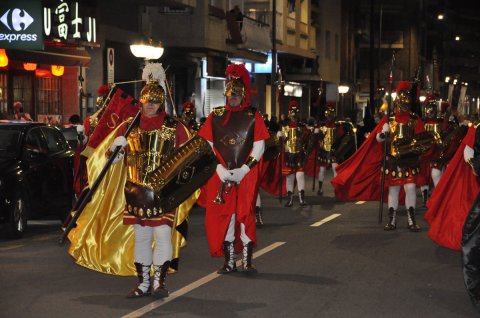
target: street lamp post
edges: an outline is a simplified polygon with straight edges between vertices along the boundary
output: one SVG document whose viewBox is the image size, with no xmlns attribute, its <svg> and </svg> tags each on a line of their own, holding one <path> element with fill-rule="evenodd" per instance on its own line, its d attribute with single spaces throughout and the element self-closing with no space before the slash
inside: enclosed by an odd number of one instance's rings
<svg viewBox="0 0 480 318">
<path fill-rule="evenodd" d="M 340 95 L 341 93 L 341 102 L 342 116 L 343 118 L 344 101 L 344 94 L 348 92 L 349 90 L 349 86 L 344 84 L 342 84 L 338 86 L 338 91 Z"/>
</svg>

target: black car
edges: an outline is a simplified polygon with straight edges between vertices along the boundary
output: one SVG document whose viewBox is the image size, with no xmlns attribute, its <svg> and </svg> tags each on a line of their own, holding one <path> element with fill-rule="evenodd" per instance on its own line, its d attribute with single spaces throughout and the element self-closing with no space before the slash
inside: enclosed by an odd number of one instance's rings
<svg viewBox="0 0 480 318">
<path fill-rule="evenodd" d="M 75 125 L 73 125 L 69 124 L 69 125 L 60 126 L 59 128 L 62 133 L 65 137 L 67 141 L 71 148 L 75 150 L 78 142 L 78 135 L 77 130 Z"/>
<path fill-rule="evenodd" d="M 72 189 L 74 152 L 59 129 L 49 124 L 27 122 L 0 122 L 0 225 L 5 228 L 9 237 L 21 237 L 26 228 L 28 219 L 54 218 L 64 220 L 72 206 L 73 198 L 73 187 Z"/>
</svg>

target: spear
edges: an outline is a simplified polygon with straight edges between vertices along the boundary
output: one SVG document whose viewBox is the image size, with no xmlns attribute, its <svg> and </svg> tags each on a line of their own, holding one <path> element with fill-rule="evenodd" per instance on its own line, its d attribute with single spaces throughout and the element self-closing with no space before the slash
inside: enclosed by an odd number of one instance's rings
<svg viewBox="0 0 480 318">
<path fill-rule="evenodd" d="M 388 142 L 389 136 L 389 132 L 385 132 L 385 138 L 383 150 L 382 165 L 381 179 L 380 192 L 380 201 L 378 219 L 378 223 L 381 224 L 383 219 L 384 190 L 385 183 L 385 179 L 386 161 Z M 386 118 L 386 122 L 389 123 L 391 107 L 392 100 L 391 95 L 393 88 L 393 70 L 395 58 L 395 51 L 393 51 L 392 56 L 390 68 L 389 83 L 389 96 L 388 101 L 389 101 L 387 109 Z"/>
</svg>

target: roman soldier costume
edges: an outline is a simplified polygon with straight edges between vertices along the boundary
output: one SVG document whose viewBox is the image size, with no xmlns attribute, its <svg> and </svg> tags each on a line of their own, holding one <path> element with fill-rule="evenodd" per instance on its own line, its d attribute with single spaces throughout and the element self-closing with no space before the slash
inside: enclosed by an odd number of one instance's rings
<svg viewBox="0 0 480 318">
<path fill-rule="evenodd" d="M 277 135 L 280 138 L 283 145 L 283 156 L 284 160 L 282 170 L 282 175 L 286 177 L 287 199 L 286 207 L 290 207 L 293 206 L 293 195 L 295 179 L 296 177 L 299 194 L 300 205 L 303 206 L 307 205 L 305 198 L 305 181 L 304 168 L 306 157 L 307 143 L 309 136 L 309 132 L 307 128 L 304 124 L 299 122 L 298 116 L 300 109 L 296 101 L 292 100 L 289 104 L 288 109 L 288 120 L 281 128 Z"/>
<path fill-rule="evenodd" d="M 325 172 L 328 167 L 331 167 L 333 172 L 333 178 L 337 174 L 336 169 L 339 163 L 343 162 L 348 154 L 353 152 L 355 148 L 353 125 L 348 122 L 335 120 L 335 105 L 329 101 L 326 106 L 325 115 L 325 121 L 321 123 L 315 131 L 318 135 L 316 139 L 318 140 L 317 149 L 317 158 L 319 165 L 318 180 L 318 187 L 317 195 L 322 195 L 323 191 L 322 187 L 324 182 Z M 316 176 L 316 170 L 313 175 Z"/>
<path fill-rule="evenodd" d="M 196 121 L 196 110 L 194 104 L 191 102 L 185 102 L 182 106 L 183 111 L 181 116 L 181 120 L 184 125 L 188 128 L 192 135 L 196 135 L 196 134 L 200 128 L 200 124 Z"/>
<path fill-rule="evenodd" d="M 410 88 L 410 82 L 406 81 L 401 81 L 397 87 L 396 111 L 394 117 L 389 118 L 388 122 L 383 125 L 382 132 L 377 135 L 377 140 L 388 142 L 385 172 L 385 184 L 388 188 L 389 222 L 385 225 L 384 229 L 388 231 L 396 229 L 396 214 L 398 209 L 400 188 L 403 186 L 406 195 L 405 202 L 407 211 L 408 227 L 412 232 L 417 232 L 421 229 L 417 224 L 415 219 L 416 197 L 416 179 L 419 172 L 419 156 L 427 151 L 431 146 L 433 139 L 430 133 L 421 137 L 420 134 L 425 131 L 422 120 L 415 114 L 410 111 L 412 103 Z M 386 134 L 391 137 L 385 141 Z"/>
<path fill-rule="evenodd" d="M 389 221 L 383 229 L 388 230 L 396 230 L 396 218 L 398 206 L 402 198 L 401 193 L 402 187 L 405 192 L 405 205 L 407 209 L 408 228 L 415 233 L 420 230 L 415 219 L 416 191 L 416 178 L 419 172 L 419 157 L 429 150 L 435 139 L 430 132 L 425 132 L 422 120 L 409 109 L 411 105 L 410 82 L 402 81 L 397 85 L 396 113 L 391 118 L 383 117 L 367 139 L 357 151 L 337 168 L 337 176 L 331 180 L 335 190 L 336 198 L 344 200 L 358 200 L 369 201 L 382 200 L 388 197 L 389 215 Z M 385 177 L 385 187 L 388 187 L 388 194 L 381 198 L 382 157 L 386 154 Z M 384 142 L 387 142 L 387 153 L 384 155 Z"/>
<path fill-rule="evenodd" d="M 197 135 L 208 141 L 212 147 L 220 164 L 217 165 L 216 173 L 209 179 L 206 188 L 206 230 L 211 256 L 224 256 L 224 264 L 217 272 L 223 274 L 236 271 L 235 254 L 242 251 L 242 269 L 247 272 L 257 272 L 252 263 L 252 257 L 253 249 L 256 245 L 255 208 L 260 172 L 257 163 L 262 158 L 265 146 L 265 142 L 270 136 L 266 128 L 260 113 L 250 107 L 250 77 L 244 65 L 234 64 L 228 66 L 226 73 L 228 79 L 225 91 L 227 102 L 226 106 L 214 108 Z"/>
<path fill-rule="evenodd" d="M 433 187 L 436 187 L 442 175 L 448 161 L 445 159 L 445 149 L 450 146 L 448 143 L 452 142 L 450 137 L 447 141 L 446 134 L 447 130 L 449 127 L 449 122 L 441 118 L 437 117 L 438 111 L 437 112 L 438 103 L 433 95 L 428 95 L 423 108 L 424 124 L 425 130 L 430 132 L 434 135 L 435 141 L 432 148 L 425 154 L 421 158 L 419 179 L 416 184 L 420 187 L 422 193 L 423 203 L 425 207 L 428 197 L 430 178 L 433 182 Z M 458 148 L 459 140 L 456 141 Z M 453 126 L 452 130 L 456 128 Z"/>
<path fill-rule="evenodd" d="M 126 204 L 123 219 L 124 225 L 134 225 L 135 236 L 134 263 L 139 281 L 138 286 L 129 292 L 126 298 L 135 298 L 150 294 L 156 297 L 166 297 L 169 293 L 165 286 L 167 272 L 172 266 L 172 229 L 176 215 L 176 211 L 164 211 L 161 207 L 156 191 L 159 186 L 154 178 L 156 170 L 163 165 L 168 157 L 178 148 L 189 139 L 190 135 L 187 128 L 176 119 L 168 116 L 164 110 L 165 104 L 165 90 L 162 86 L 163 82 L 154 80 L 149 82 L 141 91 L 140 101 L 143 106 L 139 124 L 131 130 L 126 139 L 123 136 L 127 128 L 125 122 L 117 131 L 117 137 L 109 150 L 113 151 L 118 146 L 122 146 L 124 151 L 115 159 L 114 163 L 122 160 L 126 153 L 125 161 L 127 173 L 125 188 L 125 194 Z M 151 72 L 157 72 L 164 74 L 161 64 L 155 64 L 161 66 L 152 68 Z M 149 108 L 158 107 L 156 113 L 146 115 Z M 152 264 L 154 273 L 153 280 L 153 285 L 150 284 L 150 275 Z M 152 252 L 152 238 L 156 242 Z"/>
</svg>

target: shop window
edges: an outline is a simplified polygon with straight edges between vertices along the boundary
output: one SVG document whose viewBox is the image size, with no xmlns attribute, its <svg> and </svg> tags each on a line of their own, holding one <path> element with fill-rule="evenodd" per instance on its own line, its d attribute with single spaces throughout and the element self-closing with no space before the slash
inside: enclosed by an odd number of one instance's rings
<svg viewBox="0 0 480 318">
<path fill-rule="evenodd" d="M 24 111 L 32 115 L 34 114 L 32 104 L 33 100 L 32 96 L 33 88 L 33 78 L 31 74 L 14 74 L 13 77 L 12 88 L 13 96 L 12 105 L 17 101 L 21 101 Z"/>
<path fill-rule="evenodd" d="M 8 86 L 7 85 L 7 73 L 0 73 L 0 113 L 2 113 L 6 115 L 8 113 L 8 109 L 7 104 L 8 106 L 7 90 Z"/>
<path fill-rule="evenodd" d="M 48 78 L 43 78 L 37 77 L 36 80 L 37 80 L 36 85 L 37 86 L 36 93 L 36 99 L 37 113 L 46 115 L 49 114 L 62 114 L 62 83 L 61 78 L 52 77 Z"/>
</svg>

